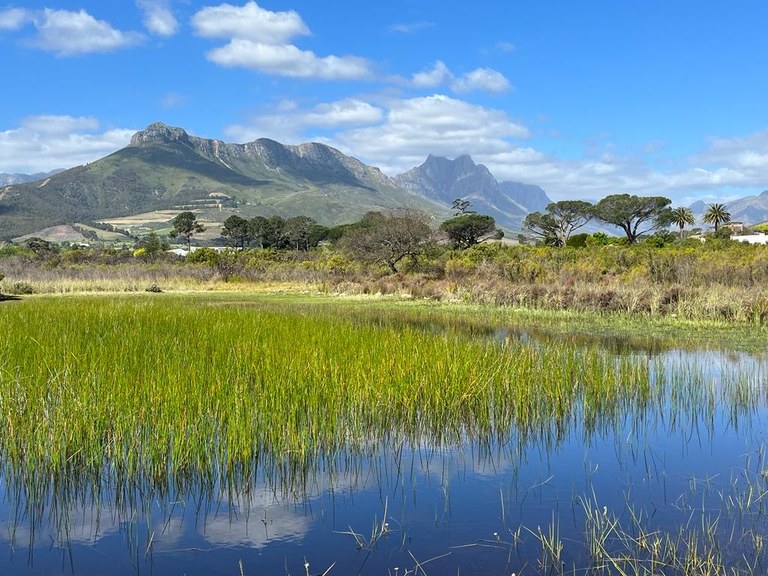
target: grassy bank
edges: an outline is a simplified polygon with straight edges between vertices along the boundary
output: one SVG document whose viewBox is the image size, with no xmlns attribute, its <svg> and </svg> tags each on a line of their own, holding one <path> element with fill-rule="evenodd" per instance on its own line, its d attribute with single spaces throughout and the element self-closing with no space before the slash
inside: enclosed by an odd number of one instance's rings
<svg viewBox="0 0 768 576">
<path fill-rule="evenodd" d="M 712 240 L 705 244 L 689 241 L 661 247 L 650 245 L 623 246 L 619 245 L 560 248 L 529 246 L 482 245 L 459 251 L 440 249 L 407 263 L 400 274 L 390 274 L 385 267 L 359 262 L 333 248 L 325 247 L 307 251 L 249 250 L 221 254 L 211 250 L 201 251 L 186 260 L 158 257 L 151 261 L 134 257 L 130 251 L 75 250 L 58 254 L 13 253 L 0 258 L 0 272 L 6 276 L 0 284 L 0 293 L 19 294 L 102 292 L 142 292 L 151 287 L 164 290 L 251 291 L 272 290 L 276 287 L 346 296 L 382 295 L 442 302 L 480 304 L 520 309 L 559 310 L 631 315 L 644 319 L 662 317 L 692 321 L 760 326 L 768 324 L 768 250 L 764 247 Z"/>
</svg>

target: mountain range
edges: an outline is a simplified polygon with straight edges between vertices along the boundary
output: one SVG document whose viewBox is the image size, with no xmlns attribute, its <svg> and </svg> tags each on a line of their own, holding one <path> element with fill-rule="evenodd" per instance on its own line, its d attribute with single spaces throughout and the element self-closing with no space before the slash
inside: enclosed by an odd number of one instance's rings
<svg viewBox="0 0 768 576">
<path fill-rule="evenodd" d="M 741 222 L 747 225 L 761 223 L 768 220 L 768 189 L 760 194 L 748 196 L 724 203 L 731 216 L 732 221 Z M 688 206 L 696 217 L 697 222 L 701 222 L 701 218 L 707 209 L 709 204 L 703 201 L 698 201 Z"/>
<path fill-rule="evenodd" d="M 497 224 L 511 233 L 519 229 L 527 213 L 544 210 L 551 200 L 539 186 L 514 182 L 499 182 L 483 164 L 476 164 L 468 154 L 452 159 L 429 155 L 421 165 L 391 178 L 377 169 L 322 143 L 287 145 L 264 138 L 240 145 L 189 135 L 185 130 L 158 122 L 135 134 L 128 146 L 94 162 L 67 170 L 35 175 L 0 174 L 0 240 L 17 237 L 54 226 L 78 223 L 115 222 L 120 226 L 162 230 L 179 210 L 194 210 L 209 229 L 216 232 L 223 221 L 233 213 L 249 218 L 255 215 L 310 216 L 324 226 L 358 221 L 367 211 L 415 208 L 431 213 L 438 222 L 451 216 L 451 203 L 458 198 L 469 200 L 474 211 L 495 217 Z M 750 224 L 768 220 L 768 190 L 758 196 L 750 196 L 726 204 L 733 219 Z M 699 201 L 690 207 L 699 220 L 708 205 Z"/>
<path fill-rule="evenodd" d="M 7 184 L 0 187 L 0 238 L 10 238 L 60 224 L 102 221 L 160 210 L 195 210 L 201 220 L 215 226 L 233 213 L 248 217 L 255 215 L 310 216 L 322 224 L 331 225 L 356 221 L 370 210 L 389 210 L 406 207 L 421 209 L 442 220 L 450 216 L 451 201 L 460 197 L 469 199 L 476 211 L 493 215 L 499 225 L 509 230 L 518 229 L 524 215 L 550 202 L 541 188 L 510 182 L 498 183 L 485 166 L 476 164 L 466 155 L 453 160 L 430 156 L 423 165 L 395 178 L 321 143 L 287 145 L 265 138 L 244 144 L 234 144 L 189 135 L 185 130 L 158 122 L 135 134 L 127 147 L 94 162 L 54 174 L 34 175 L 34 181 Z"/>
<path fill-rule="evenodd" d="M 0 173 L 0 186 L 4 186 L 21 183 L 36 181 L 63 171 L 64 170 L 56 170 L 46 173 L 37 173 L 29 175 L 28 174 L 12 173 L 14 174 L 6 173 Z"/>
</svg>

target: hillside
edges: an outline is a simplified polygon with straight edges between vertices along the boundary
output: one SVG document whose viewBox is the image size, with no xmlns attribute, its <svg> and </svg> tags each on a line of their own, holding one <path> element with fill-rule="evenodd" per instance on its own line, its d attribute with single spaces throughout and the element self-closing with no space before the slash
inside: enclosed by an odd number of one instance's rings
<svg viewBox="0 0 768 576">
<path fill-rule="evenodd" d="M 191 136 L 182 129 L 155 123 L 134 135 L 129 146 L 90 164 L 73 168 L 39 181 L 0 187 L 0 238 L 17 237 L 46 227 L 75 222 L 86 222 L 166 209 L 196 209 L 203 219 L 221 221 L 234 212 L 245 216 L 279 214 L 283 216 L 310 215 L 322 224 L 330 225 L 357 220 L 368 211 L 415 207 L 437 214 L 447 215 L 446 207 L 437 202 L 410 194 L 378 170 L 323 144 L 313 143 L 289 146 L 265 138 L 245 144 L 233 144 Z"/>
</svg>

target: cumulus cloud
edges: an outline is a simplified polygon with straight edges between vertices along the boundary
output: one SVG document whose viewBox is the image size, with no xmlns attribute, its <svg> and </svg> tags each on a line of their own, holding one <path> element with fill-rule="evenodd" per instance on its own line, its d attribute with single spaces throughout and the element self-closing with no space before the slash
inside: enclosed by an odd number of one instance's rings
<svg viewBox="0 0 768 576">
<path fill-rule="evenodd" d="M 437 61 L 431 70 L 429 70 L 417 73 L 412 76 L 412 85 L 419 88 L 435 88 L 446 84 L 451 81 L 453 75 L 443 61 Z"/>
<path fill-rule="evenodd" d="M 228 134 L 244 141 L 266 136 L 288 144 L 312 140 L 324 142 L 394 175 L 421 164 L 429 153 L 452 158 L 469 153 L 476 162 L 485 164 L 500 181 L 511 180 L 541 185 L 553 199 L 578 199 L 595 200 L 610 194 L 666 195 L 682 201 L 726 188 L 741 188 L 751 192 L 768 187 L 765 175 L 768 171 L 768 131 L 740 137 L 711 139 L 698 155 L 677 160 L 673 169 L 668 158 L 664 170 L 651 166 L 646 155 L 618 153 L 606 142 L 602 147 L 588 146 L 581 157 L 565 158 L 544 151 L 534 144 L 522 141 L 531 139 L 527 128 L 511 119 L 504 111 L 480 106 L 441 94 L 426 97 L 402 99 L 383 99 L 375 104 L 359 98 L 317 105 L 307 111 L 292 101 L 283 102 L 275 109 L 251 119 L 247 124 L 229 127 Z"/>
<path fill-rule="evenodd" d="M 42 50 L 53 52 L 62 57 L 74 56 L 91 53 L 107 52 L 135 45 L 144 40 L 140 34 L 133 32 L 125 32 L 115 29 L 107 22 L 96 19 L 84 10 L 76 11 L 46 9 L 39 10 L 10 9 L 0 13 L 0 28 L 19 30 L 28 24 L 32 24 L 37 32 L 29 41 L 30 45 Z"/>
<path fill-rule="evenodd" d="M 434 88 L 447 85 L 455 92 L 464 93 L 473 91 L 502 92 L 510 90 L 512 87 L 508 80 L 498 71 L 488 68 L 478 68 L 459 77 L 454 75 L 444 62 L 438 60 L 432 69 L 414 74 L 411 79 L 412 86 L 419 88 Z"/>
<path fill-rule="evenodd" d="M 256 69 L 269 74 L 300 78 L 315 78 L 328 80 L 365 78 L 369 75 L 367 62 L 363 58 L 330 56 L 318 57 L 312 52 L 302 50 L 292 45 L 280 45 L 264 44 L 244 39 L 233 39 L 229 44 L 213 50 L 208 53 L 209 60 L 226 67 L 242 67 Z"/>
<path fill-rule="evenodd" d="M 167 0 L 137 0 L 136 4 L 144 12 L 144 26 L 152 33 L 161 36 L 173 36 L 179 30 L 179 23 L 170 8 Z"/>
<path fill-rule="evenodd" d="M 249 2 L 242 7 L 226 4 L 202 9 L 193 16 L 192 23 L 199 35 L 210 38 L 233 38 L 246 39 L 256 42 L 270 44 L 284 44 L 296 35 L 308 35 L 310 31 L 296 11 L 274 12 L 263 9 L 254 2 Z"/>
<path fill-rule="evenodd" d="M 227 137 L 238 142 L 246 142 L 266 137 L 288 144 L 296 144 L 309 140 L 324 140 L 323 137 L 310 133 L 313 128 L 328 129 L 345 129 L 350 127 L 374 124 L 383 120 L 385 112 L 382 108 L 358 99 L 351 98 L 329 103 L 321 103 L 308 110 L 302 110 L 295 101 L 283 100 L 272 109 L 251 118 L 248 124 L 230 126 L 225 131 Z"/>
<path fill-rule="evenodd" d="M 14 8 L 4 10 L 0 11 L 0 30 L 18 30 L 28 23 L 32 21 L 33 17 L 32 11 L 24 9 Z"/>
<path fill-rule="evenodd" d="M 321 57 L 310 51 L 302 50 L 289 42 L 295 37 L 310 35 L 310 30 L 296 11 L 274 12 L 262 8 L 254 2 L 249 2 L 242 6 L 234 6 L 227 4 L 202 9 L 193 16 L 192 24 L 197 34 L 204 37 L 230 39 L 226 45 L 211 50 L 207 56 L 210 61 L 226 67 L 245 67 L 269 74 L 300 78 L 316 78 L 328 80 L 341 79 L 361 79 L 370 76 L 369 63 L 361 57 L 332 55 Z"/>
<path fill-rule="evenodd" d="M 312 126 L 332 126 L 337 127 L 353 125 L 362 125 L 378 123 L 385 117 L 382 109 L 369 103 L 355 99 L 346 99 L 336 102 L 319 104 L 310 112 L 303 117 L 306 124 Z"/>
<path fill-rule="evenodd" d="M 452 83 L 451 88 L 456 92 L 461 93 L 473 91 L 504 92 L 511 89 L 511 85 L 507 79 L 499 72 L 488 68 L 478 68 L 458 78 Z"/>
<path fill-rule="evenodd" d="M 33 116 L 25 118 L 17 128 L 0 131 L 0 172 L 19 173 L 33 173 L 71 167 L 91 162 L 109 154 L 127 145 L 135 130 L 129 129 L 103 129 L 97 119 L 89 117 L 51 116 Z"/>
<path fill-rule="evenodd" d="M 530 135 L 527 128 L 511 120 L 504 111 L 479 106 L 443 95 L 438 94 L 430 96 L 390 102 L 384 121 L 380 125 L 347 130 L 334 137 L 341 148 L 373 161 L 388 173 L 398 173 L 421 163 L 428 153 L 450 156 L 466 153 L 472 154 L 500 152 L 511 148 L 510 139 L 524 139 Z"/>
</svg>

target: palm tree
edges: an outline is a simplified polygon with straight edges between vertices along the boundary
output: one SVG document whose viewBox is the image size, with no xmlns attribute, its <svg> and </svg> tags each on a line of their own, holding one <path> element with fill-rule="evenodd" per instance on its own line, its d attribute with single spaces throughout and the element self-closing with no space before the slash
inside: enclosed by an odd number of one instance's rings
<svg viewBox="0 0 768 576">
<path fill-rule="evenodd" d="M 682 239 L 684 228 L 686 224 L 691 225 L 695 225 L 695 219 L 694 215 L 690 209 L 686 207 L 679 207 L 671 210 L 671 222 L 679 227 L 680 231 L 680 236 Z"/>
<path fill-rule="evenodd" d="M 716 234 L 720 224 L 731 222 L 731 215 L 724 204 L 714 203 L 708 205 L 708 207 L 702 218 L 702 221 L 709 224 L 713 224 L 715 229 Z"/>
</svg>

